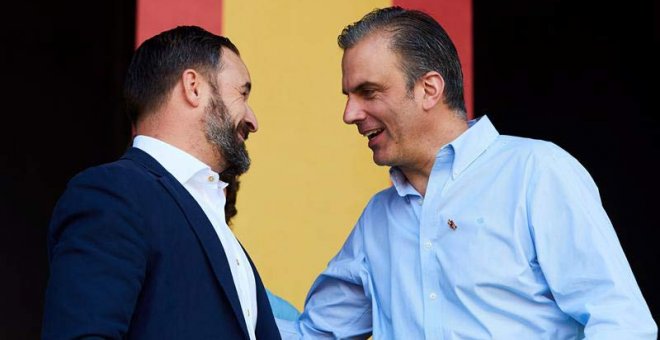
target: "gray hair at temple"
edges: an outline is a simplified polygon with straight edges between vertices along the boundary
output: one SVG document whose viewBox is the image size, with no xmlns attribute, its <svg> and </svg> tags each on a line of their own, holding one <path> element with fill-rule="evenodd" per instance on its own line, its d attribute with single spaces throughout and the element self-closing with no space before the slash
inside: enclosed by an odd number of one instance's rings
<svg viewBox="0 0 660 340">
<path fill-rule="evenodd" d="M 390 34 L 390 49 L 399 55 L 401 63 L 400 67 L 406 76 L 407 86 L 410 95 L 417 80 L 429 71 L 435 71 L 441 74 L 445 81 L 444 100 L 450 109 L 454 110 L 462 119 L 467 119 L 467 111 L 465 107 L 462 69 L 456 48 L 447 33 L 438 22 L 426 13 L 415 10 L 407 10 L 397 6 L 373 10 L 358 21 L 345 27 L 338 38 L 338 46 L 344 50 L 351 48 L 368 35 L 378 32 L 385 32 Z"/>
</svg>

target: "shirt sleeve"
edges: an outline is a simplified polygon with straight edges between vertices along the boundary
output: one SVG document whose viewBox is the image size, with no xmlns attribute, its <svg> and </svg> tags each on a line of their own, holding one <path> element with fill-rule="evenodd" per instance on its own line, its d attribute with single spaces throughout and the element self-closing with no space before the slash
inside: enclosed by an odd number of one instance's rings
<svg viewBox="0 0 660 340">
<path fill-rule="evenodd" d="M 116 339 L 125 338 L 145 275 L 148 249 L 144 239 L 141 221 L 129 199 L 129 189 L 118 184 L 107 171 L 95 169 L 73 179 L 56 206 L 51 222 L 48 238 L 50 276 L 46 292 L 42 335 L 44 339 L 65 339 L 99 337 Z"/>
<path fill-rule="evenodd" d="M 266 288 L 267 295 L 273 314 L 276 319 L 287 320 L 295 320 L 299 317 L 300 313 L 291 303 Z"/>
<path fill-rule="evenodd" d="M 584 333 L 586 338 L 609 339 L 656 339 L 657 328 L 639 288 L 611 223 L 602 206 L 597 188 L 591 177 L 578 161 L 561 149 L 550 143 L 548 152 L 537 158 L 532 167 L 527 199 L 528 217 L 535 244 L 537 259 L 554 298 L 563 311 L 585 326 Z"/>
<path fill-rule="evenodd" d="M 314 283 L 308 294 L 305 304 L 305 308 L 298 322 L 298 331 L 303 339 L 366 339 L 371 335 L 372 329 L 371 300 L 367 293 L 365 288 L 368 283 L 368 277 L 363 249 L 362 219 L 360 219 L 340 251 L 329 263 L 327 268 L 320 275 Z"/>
</svg>

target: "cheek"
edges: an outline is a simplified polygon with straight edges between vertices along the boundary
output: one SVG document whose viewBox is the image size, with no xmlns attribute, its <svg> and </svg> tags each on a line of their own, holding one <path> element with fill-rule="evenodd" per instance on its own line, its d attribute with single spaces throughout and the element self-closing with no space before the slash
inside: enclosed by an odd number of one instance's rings
<svg viewBox="0 0 660 340">
<path fill-rule="evenodd" d="M 246 117 L 247 112 L 247 108 L 244 106 L 238 107 L 237 105 L 229 114 L 230 118 L 232 121 L 234 126 L 237 127 L 241 125 L 245 119 Z"/>
<path fill-rule="evenodd" d="M 365 111 L 368 115 L 377 120 L 383 122 L 390 121 L 391 119 L 390 114 L 391 116 L 391 108 L 388 103 L 381 100 L 371 100 L 362 102 L 361 109 Z"/>
<path fill-rule="evenodd" d="M 379 113 L 378 117 L 386 126 L 388 130 L 399 131 L 404 123 L 405 123 L 405 119 L 402 115 L 400 110 L 401 106 L 391 105 L 391 103 L 382 102 L 377 105 L 376 109 Z"/>
<path fill-rule="evenodd" d="M 241 120 L 241 115 L 243 111 L 240 105 L 236 103 L 231 104 L 233 105 L 228 105 L 226 108 L 226 114 L 229 120 L 231 120 L 235 124 L 239 121 Z"/>
</svg>

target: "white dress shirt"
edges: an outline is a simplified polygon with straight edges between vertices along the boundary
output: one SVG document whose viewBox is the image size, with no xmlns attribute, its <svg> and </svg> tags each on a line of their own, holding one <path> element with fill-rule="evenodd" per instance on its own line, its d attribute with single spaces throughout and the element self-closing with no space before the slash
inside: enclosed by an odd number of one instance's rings
<svg viewBox="0 0 660 340">
<path fill-rule="evenodd" d="M 238 295 L 249 334 L 251 340 L 255 340 L 255 330 L 257 319 L 257 310 L 256 287 L 254 274 L 246 255 L 235 236 L 226 224 L 224 210 L 226 198 L 223 190 L 228 184 L 219 180 L 219 174 L 213 171 L 210 167 L 191 155 L 175 147 L 160 140 L 146 136 L 139 135 L 134 138 L 133 146 L 144 151 L 154 158 L 183 185 L 201 207 L 212 225 L 224 249 Z"/>
</svg>

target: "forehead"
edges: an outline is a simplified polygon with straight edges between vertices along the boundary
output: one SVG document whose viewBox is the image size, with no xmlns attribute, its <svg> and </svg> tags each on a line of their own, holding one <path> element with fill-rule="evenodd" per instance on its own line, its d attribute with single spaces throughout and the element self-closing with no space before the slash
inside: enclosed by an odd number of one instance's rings
<svg viewBox="0 0 660 340">
<path fill-rule="evenodd" d="M 242 85 L 250 82 L 250 75 L 246 66 L 238 55 L 232 51 L 224 47 L 223 47 L 221 60 L 222 67 L 218 75 L 220 83 L 227 83 L 239 85 Z"/>
<path fill-rule="evenodd" d="M 389 46 L 390 40 L 386 34 L 380 33 L 375 33 L 364 38 L 352 47 L 345 50 L 342 60 L 342 81 L 344 90 L 349 90 L 365 82 L 379 83 L 401 73 L 398 55 L 391 50 Z"/>
</svg>

